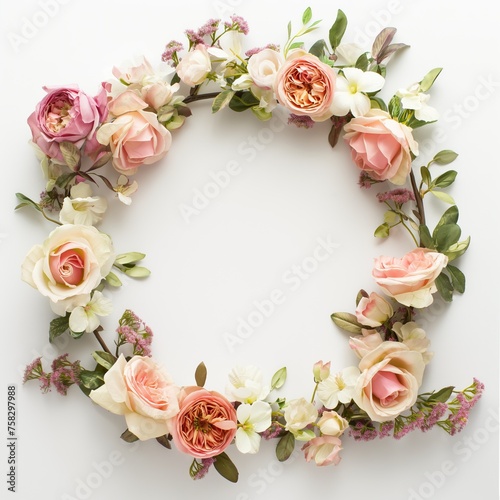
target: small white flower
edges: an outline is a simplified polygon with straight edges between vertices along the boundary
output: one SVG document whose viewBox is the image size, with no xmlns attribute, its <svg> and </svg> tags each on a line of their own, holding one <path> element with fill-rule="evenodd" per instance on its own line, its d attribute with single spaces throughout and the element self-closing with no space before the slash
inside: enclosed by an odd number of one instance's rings
<svg viewBox="0 0 500 500">
<path fill-rule="evenodd" d="M 123 204 L 129 205 L 132 203 L 132 199 L 130 197 L 138 188 L 138 182 L 134 181 L 130 183 L 128 178 L 124 175 L 120 175 L 116 186 L 114 186 L 114 191 L 116 192 L 119 199 Z"/>
<path fill-rule="evenodd" d="M 270 387 L 263 383 L 263 379 L 262 372 L 254 366 L 250 365 L 244 367 L 234 367 L 229 376 L 229 383 L 226 388 L 226 393 L 230 399 L 244 403 L 252 403 L 258 400 L 262 400 L 267 397 L 270 391 Z"/>
<path fill-rule="evenodd" d="M 74 308 L 70 315 L 69 322 L 70 329 L 74 332 L 82 332 L 91 333 L 101 324 L 98 316 L 106 316 L 110 314 L 112 310 L 112 301 L 108 298 L 104 297 L 102 293 L 98 291 L 95 291 L 90 301 L 87 305 Z"/>
<path fill-rule="evenodd" d="M 334 409 L 338 404 L 340 402 L 344 404 L 348 403 L 352 400 L 356 383 L 360 374 L 360 372 L 358 368 L 354 366 L 345 368 L 340 372 L 331 375 L 325 380 L 318 385 L 317 396 L 327 409 Z"/>
<path fill-rule="evenodd" d="M 362 54 L 366 52 L 363 48 L 354 43 L 345 43 L 340 45 L 336 48 L 335 53 L 337 55 L 337 59 L 335 62 L 335 66 L 352 66 L 354 67 L 358 59 Z"/>
<path fill-rule="evenodd" d="M 271 407 L 268 403 L 261 401 L 257 401 L 252 404 L 248 404 L 244 403 L 238 406 L 237 411 L 237 416 L 239 424 L 235 437 L 235 442 L 236 446 L 241 453 L 248 453 L 253 454 L 259 451 L 261 437 L 258 433 L 266 430 L 271 424 L 271 419 L 272 411 Z"/>
<path fill-rule="evenodd" d="M 410 109 L 415 111 L 415 117 L 419 120 L 427 122 L 435 121 L 440 117 L 436 109 L 428 105 L 427 102 L 430 98 L 430 95 L 420 92 L 420 86 L 417 82 L 407 89 L 400 89 L 396 95 L 401 98 L 401 103 L 404 109 Z"/>
<path fill-rule="evenodd" d="M 65 197 L 62 208 L 59 215 L 60 222 L 64 224 L 71 224 L 94 225 L 100 221 L 107 208 L 107 202 L 105 198 L 98 196 L 92 196 L 92 191 L 89 185 L 84 183 L 79 183 L 71 188 L 70 197 Z"/>
<path fill-rule="evenodd" d="M 335 116 L 345 116 L 350 110 L 355 117 L 363 116 L 370 110 L 371 106 L 370 99 L 365 93 L 378 91 L 383 87 L 385 80 L 382 76 L 377 73 L 370 71 L 365 72 L 357 68 L 345 68 L 342 70 L 344 75 L 337 75 L 336 83 L 336 87 L 332 104 L 332 111 Z"/>
<path fill-rule="evenodd" d="M 430 345 L 430 341 L 426 336 L 426 332 L 414 322 L 409 322 L 403 325 L 400 321 L 393 324 L 392 330 L 397 334 L 399 340 L 411 350 L 416 351 L 421 353 L 425 364 L 429 363 L 433 356 L 433 353 L 428 351 Z"/>
</svg>

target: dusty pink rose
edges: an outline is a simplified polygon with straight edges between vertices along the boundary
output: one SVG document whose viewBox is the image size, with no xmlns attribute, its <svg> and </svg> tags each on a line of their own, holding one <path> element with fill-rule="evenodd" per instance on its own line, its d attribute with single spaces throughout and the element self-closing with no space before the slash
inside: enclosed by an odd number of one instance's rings
<svg viewBox="0 0 500 500">
<path fill-rule="evenodd" d="M 424 372 L 425 364 L 421 353 L 411 350 L 405 345 L 399 342 L 386 341 L 364 356 L 359 363 L 361 374 L 355 387 L 353 399 L 360 408 L 366 412 L 371 420 L 378 422 L 382 422 L 394 419 L 404 411 L 410 408 L 416 401 Z"/>
<path fill-rule="evenodd" d="M 400 185 L 404 184 L 411 169 L 412 153 L 418 156 L 418 145 L 413 138 L 411 128 L 392 119 L 387 112 L 377 109 L 372 109 L 364 116 L 356 117 L 344 126 L 345 133 L 344 138 L 351 150 L 352 157 L 357 167 L 364 171 L 373 179 L 379 181 L 388 180 L 394 184 Z"/>
<path fill-rule="evenodd" d="M 325 435 L 311 439 L 301 448 L 304 452 L 306 461 L 309 462 L 313 459 L 317 466 L 338 465 L 341 460 L 341 458 L 339 454 L 342 449 L 341 444 L 341 440 L 337 437 L 326 435 Z"/>
<path fill-rule="evenodd" d="M 331 106 L 333 99 L 336 79 L 334 71 L 329 66 L 322 62 L 315 56 L 298 49 L 289 55 L 284 63 L 276 74 L 274 88 L 276 97 L 280 103 L 296 115 L 309 117 L 315 121 L 324 121 L 332 116 Z"/>
<path fill-rule="evenodd" d="M 31 130 L 33 143 L 37 145 L 45 155 L 58 162 L 65 163 L 59 147 L 61 142 L 69 142 L 80 148 L 87 139 L 93 139 L 99 125 L 107 118 L 107 92 L 103 83 L 101 90 L 97 96 L 92 97 L 80 90 L 77 86 L 69 87 L 43 87 L 47 94 L 37 105 L 35 111 L 28 117 L 28 124 Z"/>
<path fill-rule="evenodd" d="M 393 309 L 390 303 L 389 303 L 382 297 L 373 291 L 368 297 L 362 297 L 357 305 L 355 313 L 358 322 L 365 326 L 374 327 L 380 326 L 393 315 Z"/>
<path fill-rule="evenodd" d="M 448 257 L 438 252 L 423 248 L 416 248 L 401 258 L 397 258 L 381 256 L 375 260 L 372 275 L 379 286 L 389 295 L 403 305 L 421 308 L 429 306 L 433 301 L 432 293 L 437 290 L 435 281 L 448 262 Z"/>
<path fill-rule="evenodd" d="M 105 383 L 99 388 L 90 392 L 89 397 L 96 403 L 111 412 L 120 415 L 124 415 L 128 429 L 141 440 L 145 440 L 162 436 L 170 432 L 169 422 L 179 410 L 177 398 L 178 390 L 164 369 L 149 357 L 137 356 L 132 357 L 128 362 L 122 354 L 104 376 Z"/>
<path fill-rule="evenodd" d="M 91 292 L 95 289 L 111 270 L 115 256 L 111 240 L 106 234 L 99 232 L 94 226 L 64 224 L 52 231 L 42 245 L 35 245 L 27 255 L 22 265 L 22 279 L 50 299 L 53 311 L 62 316 L 76 307 L 85 305 L 89 302 Z"/>
<path fill-rule="evenodd" d="M 149 106 L 134 91 L 126 91 L 109 103 L 109 111 L 115 117 L 112 121 L 101 126 L 97 134 L 98 141 L 105 146 L 109 145 L 113 156 L 112 162 L 115 169 L 125 175 L 133 175 L 140 166 L 152 164 L 163 158 L 169 150 L 171 143 L 171 134 L 163 125 L 159 123 L 156 114 L 145 110 Z"/>
<path fill-rule="evenodd" d="M 196 458 L 207 458 L 219 455 L 227 448 L 235 436 L 237 428 L 237 416 L 234 407 L 224 396 L 214 391 L 210 391 L 194 386 L 182 389 L 179 398 L 180 411 L 175 418 L 171 431 L 174 442 L 179 450 Z"/>
</svg>

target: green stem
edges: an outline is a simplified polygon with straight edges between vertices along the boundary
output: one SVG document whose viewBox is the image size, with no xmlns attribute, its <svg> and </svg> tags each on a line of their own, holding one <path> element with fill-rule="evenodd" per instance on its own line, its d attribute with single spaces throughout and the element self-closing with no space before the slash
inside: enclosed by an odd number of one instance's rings
<svg viewBox="0 0 500 500">
<path fill-rule="evenodd" d="M 417 206 L 417 210 L 419 214 L 419 222 L 422 226 L 426 224 L 425 212 L 422 197 L 416 183 L 415 177 L 412 168 L 410 171 L 410 179 Z M 421 246 L 418 243 L 417 246 Z"/>
<path fill-rule="evenodd" d="M 402 217 L 401 219 L 401 223 L 409 233 L 411 236 L 416 246 L 419 247 L 420 245 L 415 236 L 411 230 L 404 221 Z"/>
<path fill-rule="evenodd" d="M 318 381 L 315 385 L 315 386 L 311 399 L 311 403 L 314 403 L 315 397 L 319 384 L 319 383 Z"/>
<path fill-rule="evenodd" d="M 99 332 L 102 331 L 102 327 L 99 326 L 96 330 L 93 331 L 94 335 L 105 352 L 106 352 L 112 355 L 112 353 L 111 352 L 102 338 Z"/>
<path fill-rule="evenodd" d="M 199 94 L 195 94 L 188 96 L 184 99 L 184 103 L 187 104 L 197 101 L 201 100 L 212 99 L 218 96 L 220 92 L 211 92 L 213 93 Z"/>
<path fill-rule="evenodd" d="M 62 225 L 62 223 L 56 220 L 51 218 L 46 215 L 43 209 L 41 209 L 41 213 L 45 219 L 58 225 Z"/>
</svg>

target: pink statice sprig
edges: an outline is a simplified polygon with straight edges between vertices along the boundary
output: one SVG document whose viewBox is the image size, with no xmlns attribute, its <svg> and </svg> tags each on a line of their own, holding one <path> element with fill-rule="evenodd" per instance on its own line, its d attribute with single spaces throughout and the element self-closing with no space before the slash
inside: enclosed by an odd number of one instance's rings
<svg viewBox="0 0 500 500">
<path fill-rule="evenodd" d="M 152 330 L 132 311 L 127 309 L 123 314 L 119 321 L 119 325 L 116 331 L 118 335 L 118 338 L 116 342 L 116 357 L 118 357 L 119 349 L 126 344 L 132 346 L 132 355 L 151 356 L 151 346 L 153 335 Z"/>
</svg>

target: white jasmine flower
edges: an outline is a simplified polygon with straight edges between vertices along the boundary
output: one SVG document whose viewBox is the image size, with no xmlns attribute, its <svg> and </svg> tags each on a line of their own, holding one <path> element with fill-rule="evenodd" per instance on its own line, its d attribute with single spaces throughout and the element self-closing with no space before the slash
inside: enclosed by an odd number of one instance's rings
<svg viewBox="0 0 500 500">
<path fill-rule="evenodd" d="M 235 442 L 236 446 L 241 453 L 249 453 L 253 454 L 259 451 L 261 437 L 258 433 L 266 430 L 271 424 L 271 417 L 272 411 L 271 407 L 268 403 L 261 401 L 257 401 L 252 404 L 243 403 L 237 407 L 238 428 L 235 437 Z"/>
<path fill-rule="evenodd" d="M 323 403 L 326 408 L 331 409 L 335 408 L 338 404 L 340 402 L 344 404 L 348 403 L 352 400 L 354 393 L 354 389 L 360 373 L 359 368 L 352 366 L 343 369 L 342 371 L 335 374 L 331 374 L 327 379 L 319 383 L 317 393 L 319 400 Z"/>
<path fill-rule="evenodd" d="M 64 224 L 71 224 L 94 225 L 100 221 L 107 208 L 107 202 L 105 198 L 98 196 L 92 196 L 92 191 L 89 185 L 84 183 L 79 183 L 71 188 L 70 192 L 70 196 L 64 199 L 62 208 L 59 215 L 60 222 Z"/>
<path fill-rule="evenodd" d="M 263 400 L 269 394 L 270 390 L 269 386 L 265 385 L 263 382 L 262 372 L 254 366 L 250 365 L 245 367 L 234 367 L 229 376 L 229 383 L 226 388 L 226 393 L 230 399 L 244 403 L 252 403 L 258 400 Z"/>
<path fill-rule="evenodd" d="M 91 333 L 101 324 L 98 316 L 106 316 L 110 314 L 112 310 L 112 301 L 108 298 L 104 297 L 102 293 L 98 291 L 95 291 L 90 301 L 87 305 L 74 308 L 70 315 L 69 322 L 70 329 L 74 332 L 82 332 Z"/>
<path fill-rule="evenodd" d="M 364 72 L 357 68 L 343 68 L 344 75 L 337 75 L 335 92 L 331 108 L 334 115 L 339 116 L 345 116 L 350 110 L 355 117 L 363 116 L 370 110 L 371 106 L 370 99 L 365 93 L 378 91 L 383 87 L 385 80 L 382 76 L 377 73 L 370 71 Z"/>
<path fill-rule="evenodd" d="M 415 111 L 415 117 L 419 120 L 427 122 L 437 121 L 439 115 L 436 109 L 428 105 L 427 102 L 430 98 L 430 95 L 420 92 L 420 87 L 418 82 L 407 89 L 400 89 L 396 95 L 401 98 L 401 103 L 404 109 L 410 109 Z"/>
</svg>

